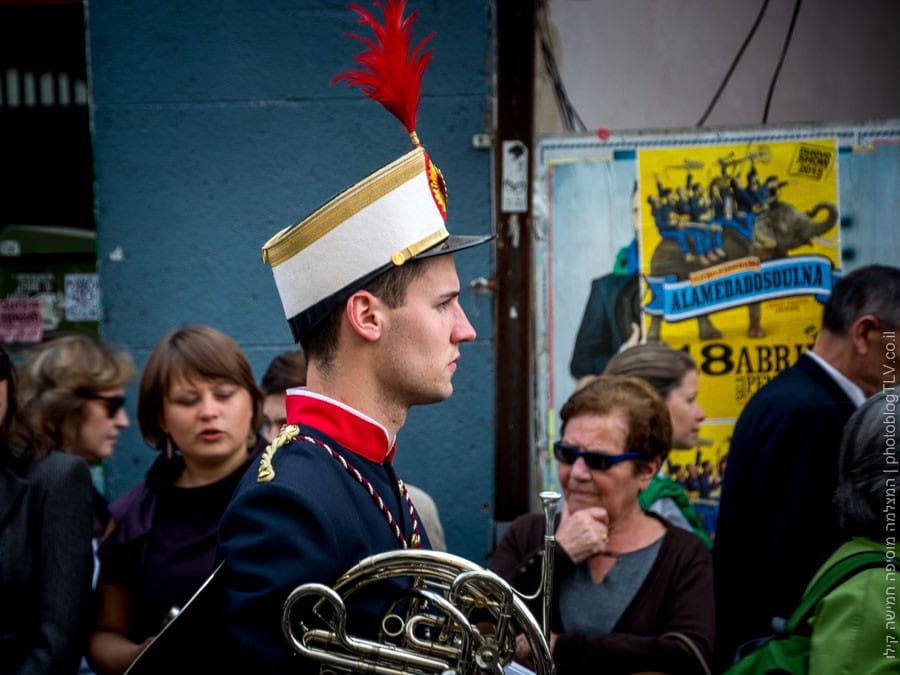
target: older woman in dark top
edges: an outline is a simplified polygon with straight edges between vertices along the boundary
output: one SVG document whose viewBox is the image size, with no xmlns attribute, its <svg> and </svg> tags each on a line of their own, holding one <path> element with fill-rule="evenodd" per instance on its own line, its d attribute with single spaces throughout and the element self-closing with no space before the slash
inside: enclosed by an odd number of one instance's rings
<svg viewBox="0 0 900 675">
<path fill-rule="evenodd" d="M 161 454 L 148 471 L 146 479 L 110 506 L 117 525 L 101 549 L 101 572 L 98 621 L 90 642 L 90 658 L 96 670 L 105 673 L 123 673 L 163 625 L 171 608 L 181 608 L 212 572 L 219 521 L 233 491 L 249 463 L 266 445 L 256 433 L 262 419 L 262 393 L 256 386 L 250 364 L 236 343 L 225 334 L 208 326 L 187 326 L 168 333 L 155 347 L 145 367 L 139 387 L 138 419 L 144 439 Z"/>
<path fill-rule="evenodd" d="M 658 393 L 642 379 L 600 375 L 575 392 L 561 409 L 562 439 L 553 445 L 565 500 L 556 530 L 551 648 L 559 675 L 601 670 L 605 673 L 630 673 L 640 671 L 703 672 L 713 648 L 714 620 L 711 562 L 708 550 L 696 536 L 639 507 L 638 494 L 646 488 L 670 449 L 672 430 L 668 409 Z M 503 535 L 489 566 L 523 592 L 533 592 L 540 580 L 540 561 L 545 526 L 543 514 L 527 514 L 516 519 Z M 516 656 L 527 662 L 527 653 Z"/>
</svg>

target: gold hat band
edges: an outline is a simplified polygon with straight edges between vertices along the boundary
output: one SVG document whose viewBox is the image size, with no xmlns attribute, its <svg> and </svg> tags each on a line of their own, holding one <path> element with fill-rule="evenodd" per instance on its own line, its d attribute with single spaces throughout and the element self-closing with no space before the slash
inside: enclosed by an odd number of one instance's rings
<svg viewBox="0 0 900 675">
<path fill-rule="evenodd" d="M 395 266 L 401 266 L 408 260 L 440 243 L 449 237 L 449 233 L 446 227 L 441 227 L 439 230 L 401 250 L 391 256 L 391 260 Z"/>
<path fill-rule="evenodd" d="M 425 169 L 423 147 L 417 147 L 334 198 L 298 224 L 281 230 L 264 245 L 262 251 L 263 262 L 274 267 L 290 259 L 295 255 L 371 204 L 422 173 Z"/>
</svg>

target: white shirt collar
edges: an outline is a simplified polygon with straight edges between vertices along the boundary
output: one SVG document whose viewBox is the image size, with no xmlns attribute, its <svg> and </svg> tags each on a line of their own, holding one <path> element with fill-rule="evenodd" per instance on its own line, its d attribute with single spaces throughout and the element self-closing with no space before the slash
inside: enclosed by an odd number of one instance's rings
<svg viewBox="0 0 900 675">
<path fill-rule="evenodd" d="M 864 391 L 820 356 L 809 350 L 804 353 L 814 360 L 838 385 L 850 399 L 857 408 L 867 400 Z"/>
</svg>

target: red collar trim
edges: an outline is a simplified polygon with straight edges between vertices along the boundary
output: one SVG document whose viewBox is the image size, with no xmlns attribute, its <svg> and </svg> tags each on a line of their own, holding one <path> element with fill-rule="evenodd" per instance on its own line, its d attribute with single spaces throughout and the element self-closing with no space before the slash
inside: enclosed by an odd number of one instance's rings
<svg viewBox="0 0 900 675">
<path fill-rule="evenodd" d="M 377 463 L 392 462 L 396 451 L 396 439 L 392 442 L 386 429 L 375 421 L 356 410 L 331 398 L 310 391 L 304 388 L 293 388 L 286 391 L 286 423 L 311 427 L 325 434 L 350 451 L 366 459 Z"/>
</svg>

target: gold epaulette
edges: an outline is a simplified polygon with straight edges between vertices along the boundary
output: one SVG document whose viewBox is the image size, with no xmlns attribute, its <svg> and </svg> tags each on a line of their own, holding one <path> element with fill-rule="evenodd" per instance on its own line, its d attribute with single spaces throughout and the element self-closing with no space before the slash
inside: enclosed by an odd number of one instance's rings
<svg viewBox="0 0 900 675">
<path fill-rule="evenodd" d="M 275 452 L 281 447 L 289 443 L 299 434 L 300 430 L 297 425 L 285 425 L 281 430 L 278 435 L 266 448 L 262 454 L 258 471 L 258 482 L 268 482 L 274 479 L 275 473 L 272 462 Z"/>
</svg>

